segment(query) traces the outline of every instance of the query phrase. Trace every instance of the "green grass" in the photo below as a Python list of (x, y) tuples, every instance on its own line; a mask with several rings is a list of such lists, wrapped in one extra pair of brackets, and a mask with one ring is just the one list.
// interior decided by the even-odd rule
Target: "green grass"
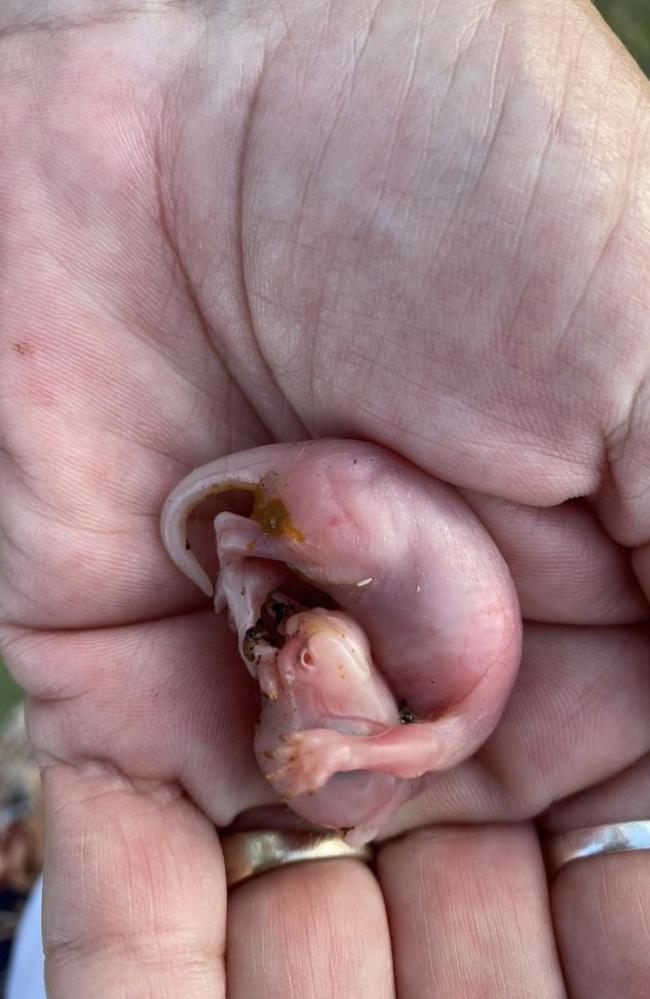
[[(645, 72), (650, 76), (650, 0), (594, 0), (596, 6), (636, 59)], [(0, 659), (0, 722), (11, 707), (20, 699), (21, 692), (9, 675)]]
[(0, 658), (0, 724), (8, 711), (20, 700), (22, 693), (20, 688), (14, 683)]
[(633, 55), (646, 74), (650, 76), (650, 0), (594, 0), (596, 6)]

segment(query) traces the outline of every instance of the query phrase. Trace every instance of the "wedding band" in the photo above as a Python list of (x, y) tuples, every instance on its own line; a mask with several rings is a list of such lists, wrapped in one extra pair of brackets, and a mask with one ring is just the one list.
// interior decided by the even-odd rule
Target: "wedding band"
[(370, 845), (355, 847), (348, 845), (337, 832), (309, 832), (290, 830), (259, 830), (233, 833), (223, 836), (221, 842), (224, 856), (227, 884), (229, 888), (261, 873), (280, 867), (301, 862), (339, 858), (361, 859), (368, 864), (373, 860), (374, 852)]
[(554, 876), (566, 865), (577, 860), (610, 853), (650, 850), (650, 821), (634, 821), (583, 828), (552, 837), (545, 844), (545, 852), (550, 875)]

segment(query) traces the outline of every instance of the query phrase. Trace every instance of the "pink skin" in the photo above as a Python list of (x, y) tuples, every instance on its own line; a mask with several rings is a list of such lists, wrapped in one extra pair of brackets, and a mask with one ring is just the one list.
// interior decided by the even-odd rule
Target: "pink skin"
[[(176, 565), (210, 595), (213, 585), (186, 544), (186, 521), (192, 509), (211, 493), (233, 489), (257, 490), (258, 508), (281, 500), (281, 521), (222, 513), (214, 519), (220, 567), (215, 596), (215, 610), (228, 608), (243, 657), (265, 696), (255, 744), (259, 765), (276, 790), (305, 818), (324, 825), (352, 827), (355, 840), (370, 839), (385, 819), (417, 789), (421, 775), (453, 766), (472, 754), (495, 727), (514, 679), (520, 656), (520, 617), (513, 585), (500, 555), (473, 514), (453, 490), (381, 447), (360, 442), (327, 440), (295, 444), (274, 444), (220, 459), (193, 472), (176, 487), (165, 504), (161, 523), (165, 544)], [(342, 611), (289, 607), (273, 638), (246, 632), (256, 624), (267, 597), (298, 577), (328, 594)], [(397, 702), (405, 702), (417, 718), (410, 725), (401, 722)]]

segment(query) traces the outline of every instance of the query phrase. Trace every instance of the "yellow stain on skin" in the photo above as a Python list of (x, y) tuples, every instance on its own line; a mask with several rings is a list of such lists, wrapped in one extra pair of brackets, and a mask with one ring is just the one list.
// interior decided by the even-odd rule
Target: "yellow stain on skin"
[(304, 542), (304, 535), (291, 520), (289, 513), (283, 501), (278, 497), (267, 499), (262, 490), (258, 489), (255, 494), (255, 503), (251, 518), (259, 523), (264, 533), (274, 536), (285, 536), (298, 543)]
[[(263, 533), (275, 536), (285, 536), (298, 543), (303, 543), (305, 539), (303, 533), (292, 521), (289, 513), (283, 501), (277, 496), (268, 497), (262, 483), (253, 484), (237, 482), (234, 479), (206, 489), (201, 498), (203, 500), (210, 496), (229, 491), (241, 491), (252, 492), (254, 499), (254, 504), (251, 518), (260, 524)], [(255, 545), (248, 545), (250, 550)]]
[(347, 675), (345, 667), (342, 663), (338, 663), (340, 664), (337, 664), (337, 670), (339, 675), (342, 680), (345, 680)]

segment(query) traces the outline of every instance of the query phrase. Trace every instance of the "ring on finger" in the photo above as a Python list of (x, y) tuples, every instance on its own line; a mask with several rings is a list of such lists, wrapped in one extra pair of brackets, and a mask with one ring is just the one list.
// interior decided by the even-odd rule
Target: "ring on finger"
[(223, 835), (221, 841), (224, 857), (227, 884), (229, 888), (259, 874), (280, 867), (306, 861), (333, 859), (358, 859), (368, 863), (373, 861), (374, 851), (371, 845), (351, 846), (336, 832), (312, 832), (289, 830), (253, 830)]
[(593, 826), (582, 828), (550, 837), (544, 844), (544, 848), (549, 874), (553, 878), (566, 864), (604, 854), (650, 850), (650, 820), (643, 820)]

